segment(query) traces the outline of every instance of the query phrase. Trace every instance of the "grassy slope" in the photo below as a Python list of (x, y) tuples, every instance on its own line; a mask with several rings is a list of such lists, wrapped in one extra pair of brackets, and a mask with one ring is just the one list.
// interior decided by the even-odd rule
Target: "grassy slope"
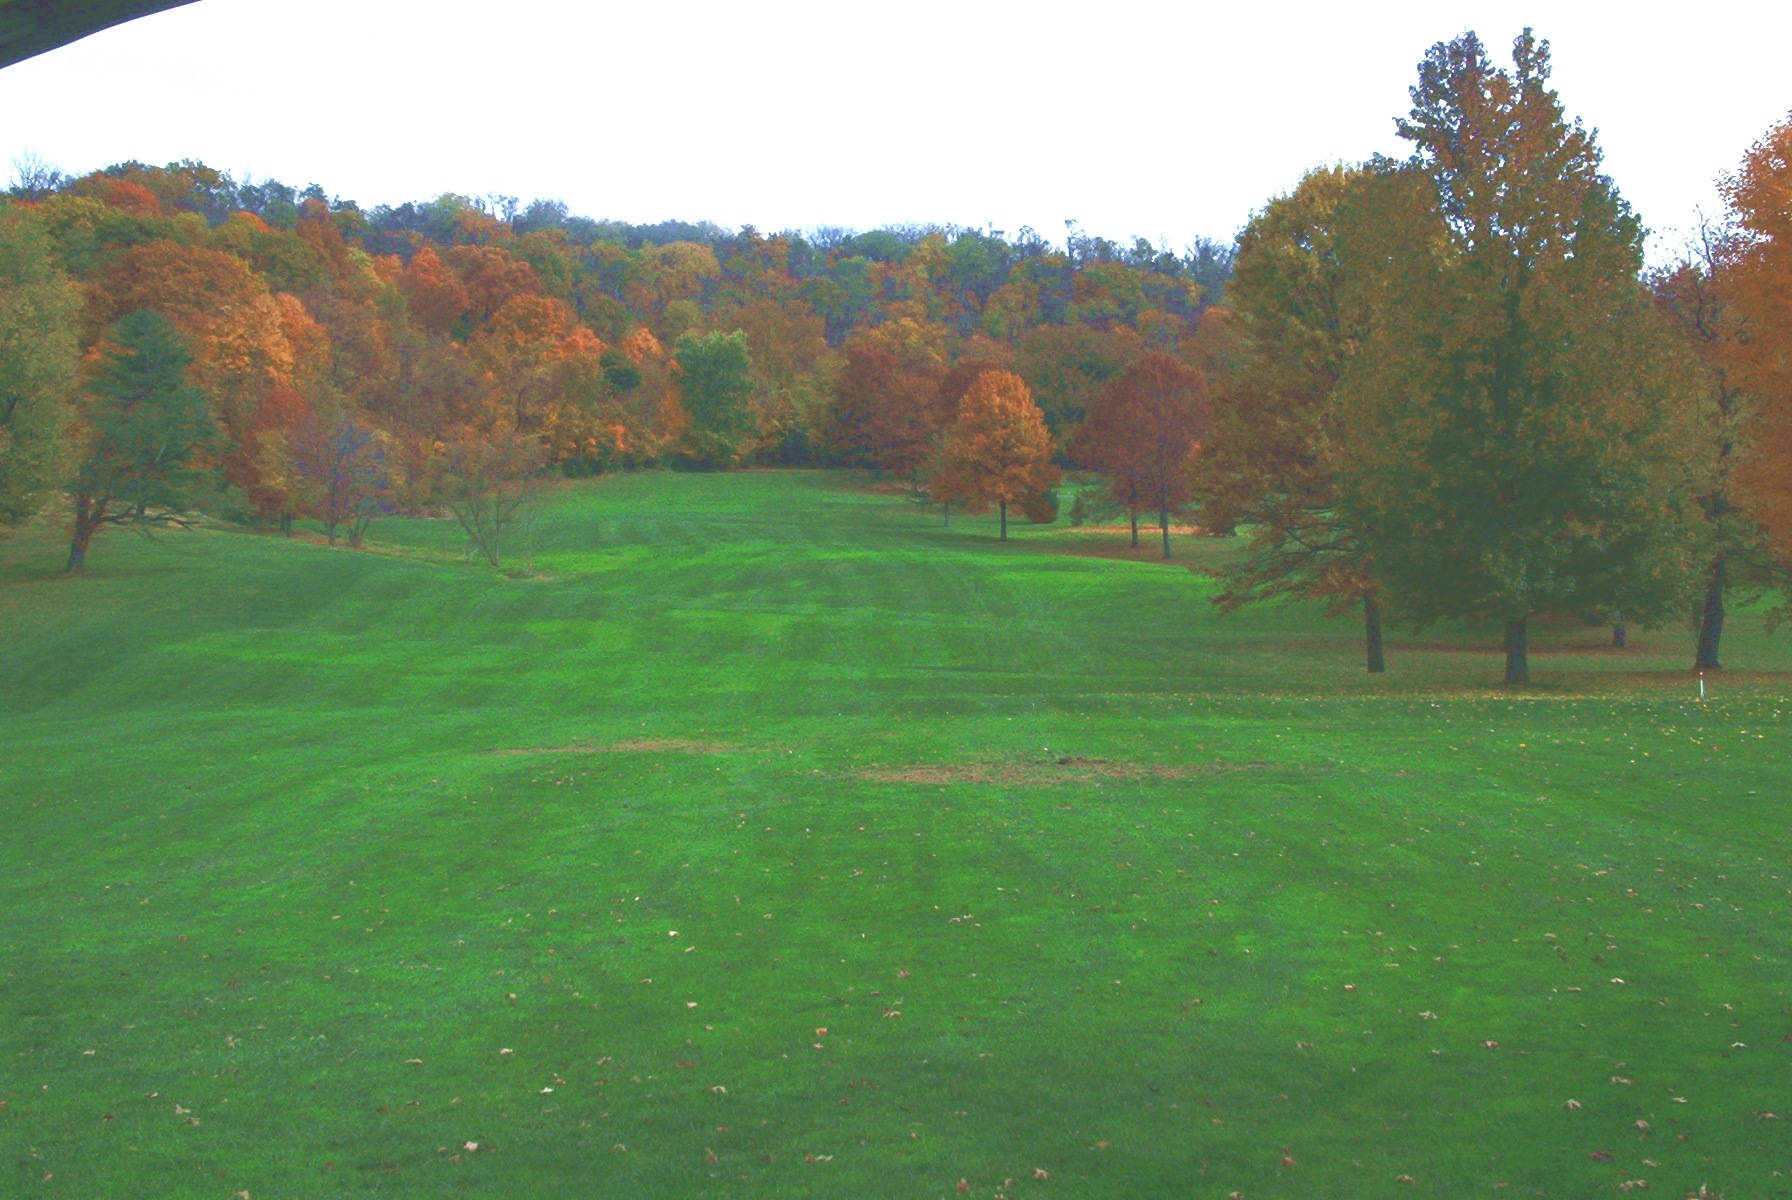
[(1634, 1178), (1675, 1196), (1706, 1181), (1729, 1197), (1792, 1195), (1787, 644), (1737, 617), (1712, 701), (1692, 702), (1684, 631), (1642, 634), (1613, 654), (1599, 629), (1547, 632), (1533, 692), (1501, 694), (1490, 639), (1461, 631), (1392, 640), (1386, 679), (1361, 675), (1353, 626), (1290, 609), (1212, 616), (1201, 577), (1162, 564), (1072, 556), (1092, 535), (1023, 527), (1001, 548), (988, 521), (937, 520), (827, 474), (611, 477), (564, 491), (535, 537), (543, 578), (512, 580), (461, 563), (443, 523), (387, 523), (378, 554), (218, 532), (98, 545), (86, 581), (61, 581), (48, 533), (0, 545), (0, 1192), (67, 1196), (949, 1196), (962, 1177), (976, 1196), (1584, 1196)]

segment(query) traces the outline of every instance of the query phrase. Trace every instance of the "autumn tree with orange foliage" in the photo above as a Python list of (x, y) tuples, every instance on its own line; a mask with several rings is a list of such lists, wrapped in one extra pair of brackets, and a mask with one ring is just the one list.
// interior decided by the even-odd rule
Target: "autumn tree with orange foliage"
[(305, 415), (305, 404), (294, 391), (296, 362), (288, 331), (312, 324), (303, 310), (282, 305), (243, 260), (226, 252), (161, 239), (128, 249), (102, 282), (101, 303), (106, 321), (140, 310), (158, 311), (175, 324), (192, 352), (191, 380), (207, 395), (213, 417), (225, 437), (223, 466), (228, 479), (260, 513), (275, 514), (283, 509), (288, 495), (278, 466), (268, 452), (270, 439)]
[(479, 330), (470, 344), (476, 361), (490, 373), (496, 403), (507, 412), (512, 428), (521, 433), (538, 429), (559, 396), (565, 377), (561, 368), (569, 357), (584, 355), (596, 360), (607, 347), (579, 323), (576, 314), (560, 300), (520, 293), (510, 298)]
[(399, 287), (406, 300), (411, 317), (426, 331), (446, 336), (453, 331), (462, 317), (469, 311), (472, 302), (465, 286), (433, 247), (425, 246), (413, 256), (399, 277)]
[(1726, 182), (1724, 192), (1737, 227), (1718, 278), (1720, 293), (1731, 311), (1731, 328), (1721, 355), (1738, 388), (1749, 394), (1754, 406), (1747, 447), (1735, 475), (1738, 493), (1765, 530), (1778, 563), (1792, 563), (1792, 121), (1790, 117), (1773, 128), (1749, 150), (1740, 170)]
[(1000, 539), (1006, 541), (1008, 506), (1056, 487), (1060, 471), (1050, 460), (1056, 445), (1023, 379), (1011, 372), (998, 370), (980, 373), (963, 396), (956, 419), (948, 430), (929, 489), (934, 499), (943, 503), (960, 502), (972, 513), (984, 512), (993, 504), (1000, 509)]
[(1132, 515), (1132, 545), (1139, 545), (1139, 512), (1155, 511), (1163, 534), (1164, 558), (1170, 557), (1170, 514), (1179, 513), (1190, 498), (1189, 465), (1213, 421), (1207, 402), (1207, 381), (1191, 367), (1158, 350), (1150, 350), (1105, 387), (1076, 434), (1077, 456), (1107, 476), (1115, 498)]

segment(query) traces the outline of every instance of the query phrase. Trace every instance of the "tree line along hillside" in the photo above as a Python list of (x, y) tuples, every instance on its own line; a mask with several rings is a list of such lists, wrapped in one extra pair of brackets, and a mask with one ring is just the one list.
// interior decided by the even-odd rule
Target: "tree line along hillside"
[(1230, 246), (1203, 241), (1183, 253), (1069, 233), (1062, 249), (1035, 234), (939, 227), (773, 234), (675, 222), (645, 227), (573, 216), (559, 202), (453, 197), (366, 211), (322, 192), (238, 181), (197, 163), (118, 166), (75, 179), (26, 163), (0, 213), (0, 519), (64, 511), (73, 573), (106, 526), (210, 515), (285, 525), (304, 515), (354, 542), (379, 514), (452, 510), (495, 567), (504, 526), (545, 471), (582, 475), (643, 466), (852, 465), (894, 472), (941, 506), (1052, 521), (1061, 470), (1093, 472), (1072, 513), (1154, 518), (1168, 556), (1173, 515), (1246, 540), (1219, 603), (1303, 596), (1363, 614), (1368, 670), (1382, 670), (1381, 621), (1476, 620), (1504, 626), (1508, 682), (1526, 681), (1526, 622), (1534, 617), (1653, 623), (1695, 619), (1700, 668), (1717, 669), (1726, 595), (1784, 590), (1792, 547), (1792, 227), (1792, 123), (1770, 130), (1725, 185), (1730, 211), (1666, 268), (1645, 269), (1642, 225), (1604, 169), (1595, 140), (1549, 87), (1549, 46), (1524, 31), (1504, 68), (1471, 33), (1428, 51), (1399, 130), (1412, 156), (1316, 170), (1264, 205)]
[[(873, 465), (886, 447), (838, 419), (839, 386), (891, 365), (904, 378), (939, 380), (961, 361), (995, 363), (1022, 376), (1057, 436), (1075, 427), (1102, 386), (1148, 349), (1183, 354), (1199, 340), (1203, 313), (1223, 287), (1231, 250), (1207, 242), (1180, 256), (1137, 240), (1130, 248), (1072, 232), (1061, 250), (1038, 238), (942, 227), (778, 235), (676, 222), (641, 227), (572, 217), (559, 202), (476, 201), (456, 196), (364, 212), (354, 204), (275, 183), (243, 184), (195, 162), (153, 168), (131, 162), (73, 180), (40, 166), (23, 172), (4, 211), (14, 288), (39, 288), (35, 359), (46, 396), (59, 377), (92, 381), (121, 343), (119, 322), (136, 311), (159, 312), (191, 361), (186, 373), (208, 398), (216, 434), (192, 453), (220, 470), (212, 507), (275, 522), (318, 510), (318, 458), (380, 458), (381, 502), (397, 509), (426, 507), (432, 462), (460, 440), (527, 437), (539, 459), (572, 475), (670, 460), (711, 467), (752, 463)], [(8, 489), (15, 517), (56, 475), (43, 462), (29, 480), (19, 471)], [(67, 371), (71, 345), (87, 365)]]

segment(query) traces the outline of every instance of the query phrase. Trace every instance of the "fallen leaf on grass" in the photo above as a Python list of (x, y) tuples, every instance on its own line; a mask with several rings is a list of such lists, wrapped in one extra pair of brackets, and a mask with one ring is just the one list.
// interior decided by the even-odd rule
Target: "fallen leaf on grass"
[(1413, 1177), (1405, 1175), (1396, 1176), (1395, 1182), (1399, 1183), (1412, 1184), (1417, 1182)]
[(1037, 1181), (1043, 1181), (1050, 1178), (1049, 1172), (1042, 1168), (1035, 1168), (1033, 1172), (1033, 1179)]
[(1562, 1106), (1570, 1110), (1577, 1110), (1583, 1107), (1579, 1101), (1574, 1099), (1570, 1099)]
[(1614, 1156), (1608, 1152), (1600, 1151), (1594, 1151), (1589, 1153), (1589, 1157), (1597, 1161), (1606, 1162), (1613, 1161)]
[(960, 1179), (955, 1187), (958, 1194), (967, 1194), (970, 1190), (970, 1186), (966, 1180)]

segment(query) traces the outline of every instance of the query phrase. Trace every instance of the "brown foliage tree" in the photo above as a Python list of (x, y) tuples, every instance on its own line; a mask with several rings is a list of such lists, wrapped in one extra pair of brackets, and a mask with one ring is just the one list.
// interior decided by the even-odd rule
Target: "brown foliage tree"
[(1190, 498), (1189, 464), (1212, 424), (1204, 378), (1192, 368), (1160, 351), (1149, 351), (1106, 387), (1076, 435), (1077, 456), (1107, 475), (1115, 498), (1131, 513), (1134, 547), (1138, 544), (1138, 513), (1153, 510), (1159, 513), (1164, 558), (1171, 557), (1169, 517), (1180, 511)]
[[(1771, 551), (1766, 530), (1752, 511), (1747, 487), (1738, 491), (1736, 475), (1748, 449), (1748, 436), (1757, 411), (1741, 386), (1731, 358), (1740, 332), (1735, 311), (1726, 301), (1726, 262), (1740, 247), (1731, 233), (1706, 226), (1681, 260), (1655, 272), (1650, 282), (1658, 304), (1681, 334), (1698, 368), (1693, 374), (1702, 385), (1694, 394), (1691, 420), (1701, 436), (1687, 452), (1710, 456), (1696, 498), (1705, 521), (1705, 555), (1694, 667), (1700, 671), (1722, 669), (1720, 652), (1728, 589), (1735, 585), (1757, 588), (1772, 585), (1782, 573)], [(1623, 624), (1614, 622), (1614, 644), (1621, 644)]]
[(907, 368), (892, 352), (875, 346), (855, 345), (847, 349), (845, 366), (837, 382), (832, 410), (831, 442), (846, 460), (902, 475), (915, 475), (933, 452), (938, 434), (947, 425), (937, 370)]
[(545, 449), (537, 437), (506, 430), (488, 433), (467, 430), (447, 445), (438, 466), (438, 495), (469, 536), (469, 551), (476, 550), (492, 568), (500, 568), (505, 535), (520, 518), (526, 518), (543, 487), (542, 469), (546, 461)]

